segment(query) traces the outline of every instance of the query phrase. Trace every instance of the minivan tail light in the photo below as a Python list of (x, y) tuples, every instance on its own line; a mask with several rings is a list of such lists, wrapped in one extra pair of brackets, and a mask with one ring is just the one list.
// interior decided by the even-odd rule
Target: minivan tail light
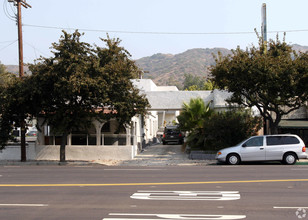
[(165, 138), (165, 134), (163, 134), (163, 138)]
[(179, 137), (182, 137), (182, 134), (180, 132)]
[(306, 152), (306, 148), (305, 145), (302, 149), (302, 152)]

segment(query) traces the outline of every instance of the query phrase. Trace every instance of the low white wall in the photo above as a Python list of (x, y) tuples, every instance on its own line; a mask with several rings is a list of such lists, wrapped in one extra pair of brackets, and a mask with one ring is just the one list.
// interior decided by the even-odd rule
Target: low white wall
[[(21, 160), (21, 150), (20, 145), (16, 144), (12, 145), (10, 144), (5, 147), (5, 149), (1, 150), (0, 151), (0, 160)], [(29, 142), (27, 146), (26, 147), (26, 156), (28, 160), (34, 160), (36, 159), (35, 146), (35, 142)]]
[[(86, 161), (99, 160), (126, 160), (133, 159), (136, 154), (135, 146), (82, 146), (73, 145), (75, 146), (66, 146), (66, 160), (82, 160)], [(36, 160), (59, 160), (60, 156), (60, 146), (52, 146), (49, 145), (45, 146), (37, 146), (36, 150), (37, 155)]]
[[(77, 146), (66, 146), (66, 160), (80, 160), (84, 161), (103, 160), (128, 160), (133, 159), (137, 155), (138, 151), (137, 146), (114, 146), (116, 145), (108, 146)], [(60, 145), (53, 146), (55, 145), (35, 145), (35, 143), (32, 143), (27, 146), (27, 160), (54, 160), (59, 161), (60, 157)], [(0, 153), (0, 160), (20, 160), (21, 158), (20, 145), (10, 145), (3, 149)]]

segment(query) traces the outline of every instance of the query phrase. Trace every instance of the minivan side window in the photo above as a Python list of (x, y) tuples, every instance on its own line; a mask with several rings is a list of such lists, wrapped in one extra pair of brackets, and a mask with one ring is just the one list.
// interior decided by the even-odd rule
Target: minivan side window
[(245, 147), (259, 146), (263, 146), (263, 137), (254, 137), (250, 139), (243, 144)]
[(280, 145), (295, 144), (299, 144), (300, 142), (296, 137), (290, 136), (273, 136), (269, 137), (266, 137), (267, 146), (268, 145)]

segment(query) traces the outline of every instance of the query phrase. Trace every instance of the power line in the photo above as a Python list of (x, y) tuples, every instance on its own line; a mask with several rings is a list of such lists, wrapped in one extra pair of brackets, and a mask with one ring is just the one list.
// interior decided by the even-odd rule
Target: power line
[(37, 54), (36, 53), (36, 52), (40, 52), (39, 53), (44, 55), (47, 56), (48, 56), (48, 55), (37, 48), (28, 42), (24, 41), (24, 43), (31, 47), (34, 51), (35, 53), (36, 58), (38, 58)]
[(5, 49), (11, 45), (18, 41), (19, 40), (14, 40), (16, 41), (10, 41), (12, 42), (7, 45), (1, 48), (0, 47), (0, 51), (4, 50)]
[(114, 33), (134, 34), (145, 34), (164, 35), (211, 35), (230, 34), (251, 34), (256, 32), (252, 31), (254, 32), (157, 32), (151, 31), (147, 32), (141, 31), (130, 31), (110, 30), (94, 29), (74, 28), (61, 27), (49, 26), (37, 25), (27, 24), (23, 24), (24, 26), (40, 28), (52, 29), (69, 30), (75, 30), (77, 29), (81, 31), (95, 32)]
[(4, 41), (0, 42), (0, 44), (12, 43), (13, 42), (17, 41), (17, 39), (15, 40), (11, 41), (13, 40), (8, 41)]
[(13, 15), (10, 14), (8, 7), (8, 2), (5, 0), (4, 0), (3, 5), (3, 10), (5, 15), (11, 20), (16, 22), (17, 20), (17, 14), (10, 4), (9, 3), (10, 7), (11, 11), (12, 11)]
[[(27, 24), (23, 24), (23, 26), (33, 27), (38, 28), (52, 29), (65, 30), (75, 30), (77, 29), (81, 31), (90, 32), (96, 32), (113, 33), (134, 34), (139, 34), (160, 35), (236, 35), (251, 34), (255, 34), (255, 31), (229, 32), (157, 32), (151, 31), (147, 32), (143, 31), (130, 31), (110, 30), (94, 29), (74, 28), (63, 27), (49, 26), (39, 25)], [(296, 32), (308, 32), (308, 29), (300, 29), (298, 30), (285, 30), (271, 31), (267, 31), (267, 33), (282, 33), (287, 32), (285, 33)]]

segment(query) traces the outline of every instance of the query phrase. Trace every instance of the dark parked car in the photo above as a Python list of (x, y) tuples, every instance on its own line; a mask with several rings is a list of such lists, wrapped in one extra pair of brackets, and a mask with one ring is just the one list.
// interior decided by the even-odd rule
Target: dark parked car
[(170, 142), (176, 142), (180, 144), (182, 144), (184, 141), (184, 136), (177, 126), (166, 126), (164, 130), (163, 137), (162, 136), (162, 141), (164, 145)]
[(37, 136), (37, 130), (33, 130), (31, 131), (30, 131), (25, 135), (30, 136)]

